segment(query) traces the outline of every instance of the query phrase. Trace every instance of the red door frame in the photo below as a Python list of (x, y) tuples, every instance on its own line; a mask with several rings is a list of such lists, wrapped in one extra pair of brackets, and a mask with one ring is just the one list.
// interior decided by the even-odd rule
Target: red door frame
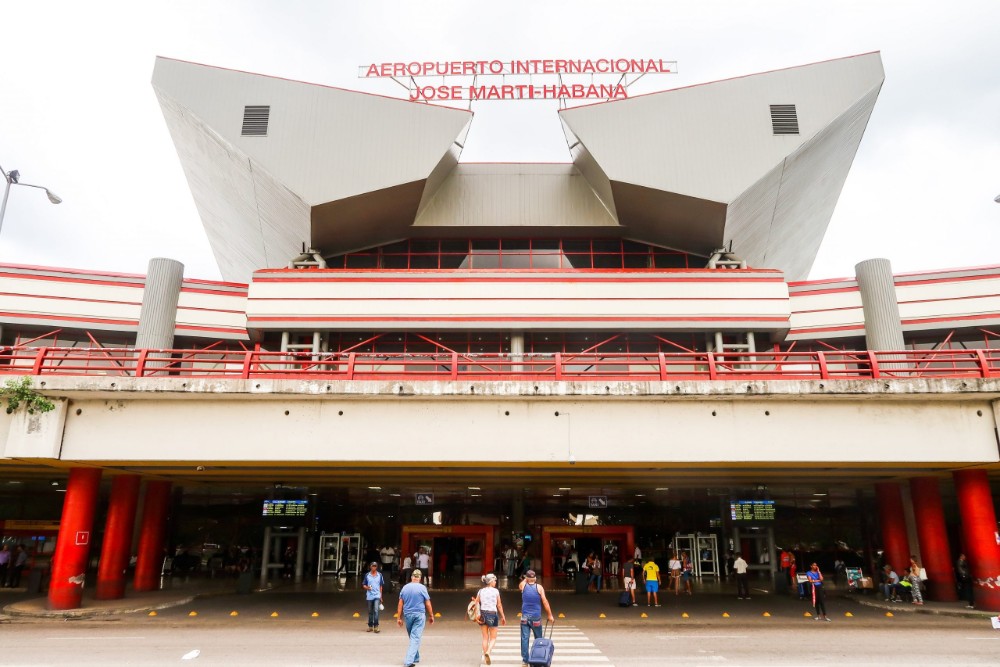
[(483, 563), (483, 570), (477, 573), (471, 572), (465, 572), (466, 576), (476, 575), (481, 576), (492, 571), (494, 556), (494, 526), (488, 526), (447, 525), (439, 526), (419, 525), (404, 525), (402, 528), (401, 543), (405, 549), (404, 554), (413, 554), (416, 550), (416, 541), (422, 539), (432, 540), (438, 537), (482, 538), (484, 542)]
[(635, 548), (634, 531), (634, 526), (628, 525), (626, 526), (542, 526), (542, 572), (544, 578), (553, 576), (552, 539), (576, 539), (582, 537), (600, 537), (603, 541), (607, 539), (625, 540), (625, 547), (620, 556), (630, 560)]

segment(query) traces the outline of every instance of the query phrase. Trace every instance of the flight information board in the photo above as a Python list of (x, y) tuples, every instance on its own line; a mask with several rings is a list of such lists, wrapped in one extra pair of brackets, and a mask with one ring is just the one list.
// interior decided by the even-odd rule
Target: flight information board
[(773, 521), (775, 518), (775, 506), (773, 500), (740, 500), (730, 502), (731, 516), (732, 521)]
[(308, 500), (264, 500), (262, 515), (265, 517), (286, 518), (302, 518), (306, 516), (308, 505)]

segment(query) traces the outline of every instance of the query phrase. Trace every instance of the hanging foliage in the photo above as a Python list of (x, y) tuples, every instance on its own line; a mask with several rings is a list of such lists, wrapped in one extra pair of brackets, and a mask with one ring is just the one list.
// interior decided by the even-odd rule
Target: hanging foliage
[(18, 379), (14, 378), (8, 379), (0, 389), (0, 400), (7, 400), (6, 414), (11, 414), (23, 405), (29, 414), (42, 413), (53, 410), (55, 406), (50, 400), (35, 391), (30, 378), (25, 376)]

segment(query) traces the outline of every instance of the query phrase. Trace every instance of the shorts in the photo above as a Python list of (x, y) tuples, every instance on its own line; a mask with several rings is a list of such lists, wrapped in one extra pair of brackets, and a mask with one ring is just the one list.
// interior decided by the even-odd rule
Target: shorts
[(624, 586), (625, 590), (631, 591), (636, 589), (636, 583), (634, 579), (630, 577), (624, 577)]
[(499, 621), (498, 612), (482, 611), (481, 614), (483, 618), (483, 625), (487, 627), (491, 627), (495, 628), (499, 626)]
[(657, 593), (659, 588), (659, 582), (653, 580), (649, 580), (645, 582), (646, 593)]
[(689, 570), (685, 570), (682, 574), (682, 578), (686, 580), (689, 580), (693, 578), (693, 573)]

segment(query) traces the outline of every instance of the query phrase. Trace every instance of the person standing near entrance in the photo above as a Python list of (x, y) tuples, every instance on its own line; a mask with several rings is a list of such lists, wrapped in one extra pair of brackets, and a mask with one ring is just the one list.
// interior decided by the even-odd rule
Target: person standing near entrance
[(738, 599), (750, 599), (747, 574), (748, 564), (743, 558), (741, 553), (737, 553), (733, 565), (733, 571), (735, 572), (737, 588), (737, 593)]
[(967, 603), (967, 608), (971, 609), (974, 608), (973, 585), (970, 566), (964, 553), (960, 553), (955, 565), (955, 569), (959, 592), (959, 598)]
[(637, 606), (635, 591), (639, 572), (641, 567), (641, 562), (637, 560), (625, 564), (623, 571), (623, 578), (624, 590), (628, 591), (630, 595), (631, 601), (633, 607)]
[(518, 553), (516, 548), (512, 544), (508, 545), (503, 554), (504, 558), (505, 573), (508, 578), (513, 578), (515, 575), (515, 571), (518, 564)]
[(10, 564), (11, 553), (10, 553), (8, 545), (4, 544), (0, 549), (0, 586), (5, 586), (7, 581), (7, 577)]
[(686, 592), (689, 596), (693, 594), (692, 586), (693, 582), (693, 563), (688, 553), (686, 552), (682, 552), (681, 557), (682, 570), (681, 575), (681, 581), (684, 585)]
[(407, 554), (402, 560), (400, 582), (402, 586), (409, 582), (413, 567), (413, 557)]
[(380, 558), (382, 565), (382, 572), (390, 577), (392, 576), (394, 559), (396, 555), (395, 550), (391, 545), (386, 545), (379, 550)]
[(426, 584), (428, 587), (430, 584), (430, 568), (431, 558), (425, 547), (420, 547), (419, 551), (416, 557), (416, 567), (423, 571), (427, 575)]
[(643, 568), (643, 574), (647, 596), (647, 607), (649, 607), (652, 599), (656, 607), (660, 607), (658, 600), (658, 593), (660, 581), (660, 571), (652, 556), (650, 556), (647, 563)]
[(434, 624), (434, 614), (428, 590), (421, 582), (422, 575), (421, 570), (416, 569), (412, 572), (410, 582), (401, 589), (397, 610), (397, 625), (401, 627), (405, 626), (409, 639), (409, 644), (404, 660), (404, 667), (414, 667), (420, 660), (420, 646), (427, 618), (430, 624)]
[(668, 562), (669, 575), (668, 590), (673, 589), (676, 595), (679, 595), (680, 589), (680, 584), (682, 569), (682, 562), (675, 551)]
[(520, 627), (520, 648), (523, 665), (527, 665), (529, 653), (529, 635), (533, 634), (535, 639), (541, 638), (543, 633), (541, 621), (542, 609), (546, 612), (548, 622), (554, 623), (555, 619), (552, 612), (543, 587), (536, 580), (536, 572), (530, 569), (525, 572), (524, 578), (518, 585), (522, 595), (522, 603)]
[(367, 632), (379, 633), (379, 613), (383, 606), (383, 599), (384, 577), (378, 570), (378, 563), (371, 562), (369, 568), (369, 572), (366, 573), (362, 587), (366, 592), (366, 600), (368, 611), (368, 627)]
[(813, 620), (823, 620), (829, 622), (825, 605), (825, 593), (823, 587), (823, 575), (819, 569), (818, 564), (814, 562), (810, 565), (810, 570), (806, 573), (812, 588), (812, 599), (816, 614)]
[(475, 599), (479, 606), (481, 619), (483, 659), (486, 665), (491, 665), (491, 652), (496, 642), (499, 624), (506, 625), (500, 593), (497, 589), (497, 578), (495, 574), (490, 573), (482, 577), (484, 587), (478, 593)]
[(9, 585), (10, 588), (19, 588), (22, 573), (27, 563), (28, 558), (28, 554), (23, 545), (18, 544), (11, 558)]

